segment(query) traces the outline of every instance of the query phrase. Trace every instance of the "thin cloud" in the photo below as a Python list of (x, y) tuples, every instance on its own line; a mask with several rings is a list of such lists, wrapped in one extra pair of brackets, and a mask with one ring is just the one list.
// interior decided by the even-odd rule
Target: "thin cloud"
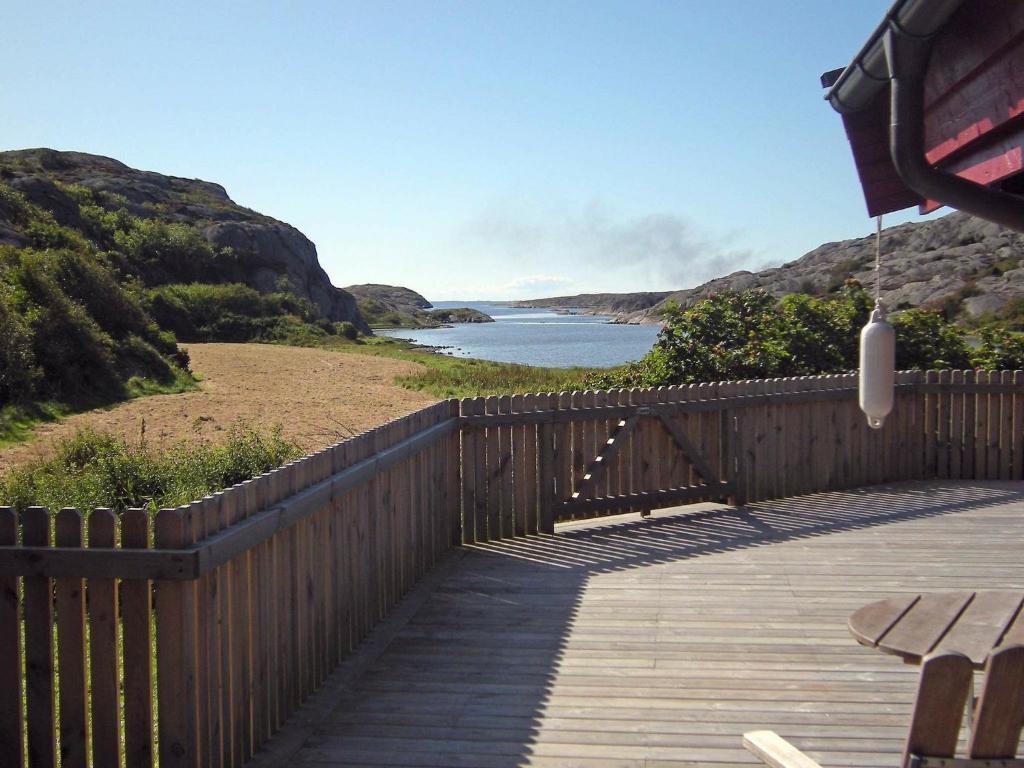
[(554, 289), (571, 285), (574, 281), (568, 277), (555, 275), (527, 275), (512, 280), (506, 283), (503, 288), (509, 291), (516, 291), (544, 289)]
[(728, 238), (713, 238), (698, 231), (682, 216), (666, 213), (627, 217), (600, 203), (591, 203), (580, 207), (540, 210), (512, 202), (506, 205), (493, 205), (467, 224), (459, 235), (465, 247), (526, 269), (555, 264), (579, 274), (578, 278), (558, 283), (564, 287), (572, 285), (574, 291), (616, 291), (671, 290), (691, 287), (736, 270), (750, 263), (755, 255), (750, 250), (730, 248)]

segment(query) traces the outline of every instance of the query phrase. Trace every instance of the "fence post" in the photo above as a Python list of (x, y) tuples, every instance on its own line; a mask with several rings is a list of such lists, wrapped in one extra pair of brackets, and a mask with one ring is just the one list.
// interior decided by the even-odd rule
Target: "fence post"
[[(742, 475), (740, 464), (742, 460), (741, 444), (738, 433), (738, 413), (726, 405), (720, 412), (721, 416), (720, 433), (722, 437), (722, 463), (725, 471), (723, 479), (730, 483), (732, 490), (726, 501), (733, 506), (743, 506), (746, 502), (746, 495), (740, 479)], [(724, 390), (723, 397), (735, 397), (739, 392), (739, 386), (735, 381), (723, 385)]]
[[(450, 530), (449, 541), (454, 547), (463, 544), (463, 519), (462, 488), (464, 481), (460, 450), (462, 434), (462, 423), (453, 430), (446, 443), (446, 455), (447, 472), (445, 489), (447, 497), (446, 501), (449, 508), (450, 518)], [(460, 412), (460, 402), (456, 399), (447, 400), (449, 418), (459, 418)]]

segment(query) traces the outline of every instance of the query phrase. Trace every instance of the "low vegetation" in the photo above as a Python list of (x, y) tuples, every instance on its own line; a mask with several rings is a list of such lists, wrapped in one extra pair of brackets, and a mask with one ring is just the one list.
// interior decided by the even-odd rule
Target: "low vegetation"
[[(671, 305), (664, 314), (664, 326), (653, 349), (643, 359), (618, 368), (589, 375), (584, 382), (590, 387), (640, 387), (713, 381), (800, 376), (843, 372), (857, 369), (859, 331), (868, 319), (872, 305), (871, 296), (853, 279), (833, 295), (821, 299), (804, 294), (791, 294), (778, 301), (763, 291), (726, 291), (709, 297), (686, 309)], [(1024, 369), (1024, 338), (1004, 329), (991, 327), (981, 330), (977, 345), (971, 347), (964, 329), (948, 322), (941, 310), (907, 309), (889, 317), (897, 335), (896, 367), (901, 370), (951, 368)]]
[(425, 310), (418, 309), (403, 311), (380, 300), (372, 298), (357, 298), (357, 306), (360, 313), (371, 328), (383, 329), (402, 328), (437, 327), (440, 323), (431, 319)]
[(580, 388), (585, 378), (602, 369), (582, 368), (554, 368), (520, 365), (437, 354), (417, 347), (403, 340), (384, 338), (364, 339), (345, 350), (364, 354), (377, 355), (412, 361), (425, 367), (421, 373), (396, 378), (397, 383), (411, 390), (426, 392), (439, 398), (457, 398), (514, 393), (563, 391)]
[(215, 248), (191, 224), (132, 216), (119, 195), (66, 184), (54, 185), (64, 204), (61, 225), (52, 212), (30, 202), (22, 193), (0, 181), (0, 221), (28, 245), (0, 245), (0, 443), (19, 439), (38, 421), (144, 394), (176, 392), (195, 386), (187, 354), (178, 341), (261, 341), (311, 346), (334, 342), (350, 343), (359, 335), (353, 323), (325, 321), (311, 302), (292, 293), (285, 279), (273, 293), (261, 293), (243, 283), (244, 269), (229, 248)]
[(134, 445), (121, 437), (95, 432), (83, 432), (57, 444), (53, 457), (18, 467), (0, 480), (0, 505), (11, 505), (20, 511), (29, 506), (46, 506), (53, 509), (69, 506), (83, 510), (104, 507), (120, 510), (139, 507), (151, 510), (183, 504), (256, 476), (300, 456), (299, 448), (283, 439), (279, 427), (268, 431), (236, 424), (229, 432), (226, 441), (216, 445), (192, 441), (180, 443), (165, 453), (154, 451), (142, 439)]
[(193, 386), (187, 353), (178, 347), (174, 335), (161, 329), (146, 311), (139, 293), (120, 279), (107, 256), (92, 249), (77, 232), (57, 225), (49, 213), (30, 204), (18, 193), (0, 183), (0, 204), (8, 219), (18, 222), (33, 239), (33, 247), (0, 246), (0, 440), (9, 440), (35, 420), (151, 392), (178, 392)]
[(161, 327), (172, 331), (179, 340), (186, 342), (243, 342), (254, 341), (312, 346), (326, 339), (339, 336), (350, 341), (355, 340), (359, 333), (351, 322), (332, 322), (322, 318), (313, 303), (285, 290), (269, 293), (261, 293), (241, 283), (210, 284), (204, 283), (163, 285), (146, 291), (146, 306)]

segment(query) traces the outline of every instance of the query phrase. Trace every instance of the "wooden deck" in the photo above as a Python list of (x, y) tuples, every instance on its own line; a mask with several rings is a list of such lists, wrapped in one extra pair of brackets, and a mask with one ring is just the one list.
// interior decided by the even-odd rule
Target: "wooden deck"
[(1024, 483), (998, 482), (903, 483), (757, 504), (740, 509), (708, 504), (661, 512), (641, 522), (635, 516), (572, 524), (551, 535), (462, 548), (419, 588), (254, 762), (259, 766), (416, 766), (593, 768), (750, 765), (756, 762), (739, 744), (743, 731), (771, 727), (827, 766), (895, 766), (916, 680), (916, 668), (856, 644), (846, 629), (846, 616), (867, 602), (907, 592), (1024, 587)]

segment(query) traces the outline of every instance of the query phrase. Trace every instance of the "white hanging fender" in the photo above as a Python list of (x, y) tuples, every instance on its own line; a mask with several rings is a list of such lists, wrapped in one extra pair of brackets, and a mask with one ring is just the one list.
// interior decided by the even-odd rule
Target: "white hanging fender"
[(859, 404), (871, 428), (880, 429), (894, 405), (895, 363), (895, 329), (886, 321), (884, 309), (877, 302), (868, 322), (862, 329), (860, 338)]

